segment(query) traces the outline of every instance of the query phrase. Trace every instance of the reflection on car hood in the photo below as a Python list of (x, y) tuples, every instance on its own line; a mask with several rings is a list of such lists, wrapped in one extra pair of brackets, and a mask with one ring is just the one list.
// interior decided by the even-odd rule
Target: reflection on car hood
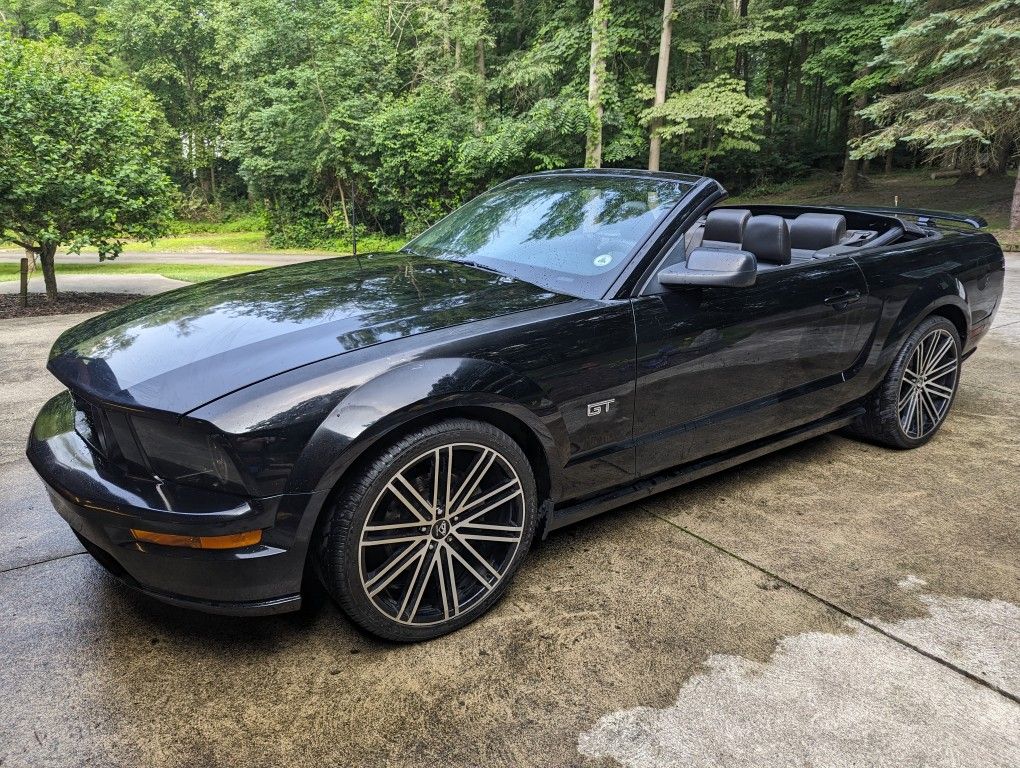
[(62, 334), (51, 351), (49, 368), (64, 384), (105, 401), (183, 413), (234, 390), (289, 369), (377, 343), (565, 301), (565, 297), (512, 278), (460, 264), (399, 253), (362, 256), (360, 266), (354, 258), (329, 259), (264, 270), (208, 282), (154, 296), (87, 321)]

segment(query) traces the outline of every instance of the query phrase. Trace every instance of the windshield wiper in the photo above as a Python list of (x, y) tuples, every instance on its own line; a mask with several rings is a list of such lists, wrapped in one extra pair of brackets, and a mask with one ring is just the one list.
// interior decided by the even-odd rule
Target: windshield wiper
[(488, 265), (483, 264), (479, 262), (466, 259), (448, 259), (454, 262), (497, 274), (504, 275), (504, 273)]

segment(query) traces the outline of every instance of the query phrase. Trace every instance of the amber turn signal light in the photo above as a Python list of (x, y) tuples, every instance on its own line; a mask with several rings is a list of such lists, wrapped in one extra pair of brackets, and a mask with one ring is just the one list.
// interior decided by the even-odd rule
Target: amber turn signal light
[(262, 530), (254, 530), (234, 534), (214, 536), (193, 536), (159, 533), (135, 529), (130, 529), (134, 538), (139, 541), (167, 546), (184, 547), (200, 549), (227, 549), (247, 547), (259, 543), (262, 538)]

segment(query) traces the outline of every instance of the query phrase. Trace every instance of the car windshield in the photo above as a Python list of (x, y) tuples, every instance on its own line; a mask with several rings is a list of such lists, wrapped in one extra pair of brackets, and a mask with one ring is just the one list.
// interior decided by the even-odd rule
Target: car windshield
[(473, 199), (409, 243), (405, 249), (422, 255), (470, 263), (524, 280), (556, 292), (582, 297), (602, 297), (643, 239), (693, 187), (691, 183), (673, 179), (580, 175), (526, 177), (511, 181)]

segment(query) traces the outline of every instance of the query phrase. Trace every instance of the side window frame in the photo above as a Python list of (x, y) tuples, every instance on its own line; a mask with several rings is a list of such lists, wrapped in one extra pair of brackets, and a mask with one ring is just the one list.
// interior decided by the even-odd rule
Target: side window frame
[(634, 298), (650, 295), (659, 295), (667, 290), (658, 285), (659, 290), (648, 290), (657, 286), (655, 276), (662, 268), (667, 258), (671, 256), (677, 246), (686, 247), (686, 239), (689, 232), (705, 214), (709, 210), (720, 202), (722, 198), (711, 198), (703, 201), (681, 219), (668, 239), (658, 250), (642, 272), (634, 287), (632, 294)]

